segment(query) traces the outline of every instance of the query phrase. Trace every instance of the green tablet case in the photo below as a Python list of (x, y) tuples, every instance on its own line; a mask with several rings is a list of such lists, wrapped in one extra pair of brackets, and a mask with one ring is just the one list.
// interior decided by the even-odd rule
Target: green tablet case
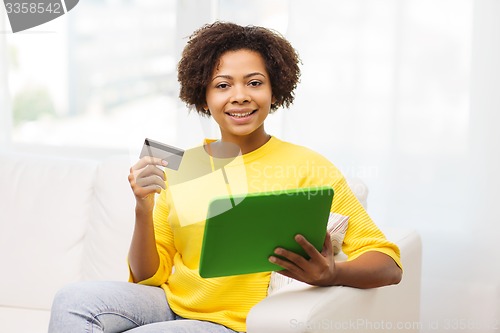
[[(210, 204), (206, 222), (200, 259), (199, 272), (200, 276), (207, 278), (279, 270), (283, 268), (267, 261), (277, 247), (282, 247), (300, 254), (306, 257), (305, 251), (294, 241), (294, 236), (298, 234), (304, 235), (308, 241), (321, 251), (326, 234), (327, 224), (333, 198), (333, 188), (328, 186), (292, 189), (284, 191), (254, 193), (240, 196), (220, 197), (213, 200)], [(224, 209), (229, 201), (239, 203), (230, 209)]]

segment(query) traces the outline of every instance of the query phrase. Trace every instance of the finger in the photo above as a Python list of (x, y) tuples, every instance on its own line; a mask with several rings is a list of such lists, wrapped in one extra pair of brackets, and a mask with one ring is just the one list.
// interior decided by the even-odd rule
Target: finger
[(164, 166), (168, 166), (168, 162), (159, 158), (148, 156), (143, 156), (132, 168), (135, 170), (143, 169), (144, 168), (148, 165)]
[(277, 271), (275, 272), (277, 273), (290, 278), (307, 283), (309, 282), (309, 280), (307, 276), (307, 272), (304, 271), (296, 268), (297, 269), (291, 270), (285, 269)]
[(148, 165), (142, 169), (138, 170), (137, 169), (138, 176), (137, 174), (137, 178), (145, 178), (154, 175), (160, 178), (164, 181), (166, 179), (164, 170), (159, 169), (157, 166), (153, 165)]
[(331, 236), (329, 232), (327, 232), (325, 238), (324, 245), (323, 243), (323, 248), (321, 254), (326, 257), (327, 256), (330, 254), (333, 254), (333, 246), (331, 240)]
[(151, 175), (151, 176), (139, 178), (136, 179), (136, 184), (141, 187), (145, 188), (149, 186), (158, 186), (162, 189), (166, 189), (166, 185), (164, 180), (158, 176), (156, 175)]
[(283, 262), (284, 261), (287, 261), (291, 263), (296, 266), (300, 267), (301, 269), (305, 268), (307, 264), (307, 260), (302, 256), (298, 254), (288, 250), (281, 248), (277, 248), (274, 252), (278, 257), (276, 258), (280, 259), (280, 257), (284, 258)]
[(159, 193), (157, 194), (161, 193), (161, 187), (157, 185), (149, 185), (145, 187), (138, 187), (134, 188), (134, 195), (138, 198), (144, 199), (150, 195), (150, 194)]
[(275, 272), (285, 276), (292, 278), (297, 279), (297, 275), (296, 275), (285, 269), (283, 270), (277, 271)]
[(319, 251), (303, 236), (299, 234), (295, 236), (295, 239), (299, 245), (303, 248), (309, 257), (313, 260), (318, 260), (323, 258), (323, 257)]
[(270, 262), (280, 266), (284, 268), (286, 271), (293, 272), (296, 274), (304, 270), (301, 270), (303, 269), (299, 267), (292, 262), (289, 261), (276, 256), (270, 256), (269, 259)]

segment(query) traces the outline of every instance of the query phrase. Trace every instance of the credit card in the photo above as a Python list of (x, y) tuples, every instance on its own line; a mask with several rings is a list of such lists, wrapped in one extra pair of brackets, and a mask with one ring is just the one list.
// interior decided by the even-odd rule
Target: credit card
[(178, 170), (184, 154), (184, 150), (175, 147), (153, 140), (146, 138), (142, 149), (140, 154), (140, 158), (145, 156), (149, 156), (162, 159), (168, 162), (167, 168)]

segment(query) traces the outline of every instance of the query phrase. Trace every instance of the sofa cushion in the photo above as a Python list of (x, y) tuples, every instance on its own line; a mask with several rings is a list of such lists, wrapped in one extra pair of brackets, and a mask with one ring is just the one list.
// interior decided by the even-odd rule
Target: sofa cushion
[(18, 333), (46, 333), (50, 318), (50, 311), (46, 310), (41, 310), (25, 309), (4, 307), (0, 306), (0, 314), (1, 332)]
[(118, 280), (127, 281), (128, 277), (127, 255), (134, 227), (135, 215), (134, 211), (135, 200), (128, 181), (129, 168), (135, 161), (131, 161), (128, 155), (112, 156), (102, 162), (98, 167), (96, 177), (94, 199), (92, 207), (92, 215), (85, 239), (84, 268), (84, 279), (101, 280)]
[(93, 195), (93, 186), (97, 166), (97, 162), (16, 153), (0, 152), (0, 202), (2, 207), (0, 211), (0, 261), (2, 265), (2, 282), (0, 286), (0, 306), (7, 306), (49, 309), (54, 293), (65, 284), (82, 278), (82, 257), (84, 233), (90, 217), (90, 211)]

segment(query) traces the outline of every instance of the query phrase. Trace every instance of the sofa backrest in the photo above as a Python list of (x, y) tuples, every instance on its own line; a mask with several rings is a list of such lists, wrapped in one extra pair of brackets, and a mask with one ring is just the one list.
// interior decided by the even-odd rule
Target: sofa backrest
[(68, 281), (75, 281), (81, 279), (82, 275), (81, 267), (83, 251), (83, 241), (90, 218), (97, 164), (86, 161), (13, 153), (0, 153), (0, 261), (2, 265), (2, 282), (0, 286), (0, 305), (24, 307), (45, 308), (50, 306), (49, 301), (57, 289)]

